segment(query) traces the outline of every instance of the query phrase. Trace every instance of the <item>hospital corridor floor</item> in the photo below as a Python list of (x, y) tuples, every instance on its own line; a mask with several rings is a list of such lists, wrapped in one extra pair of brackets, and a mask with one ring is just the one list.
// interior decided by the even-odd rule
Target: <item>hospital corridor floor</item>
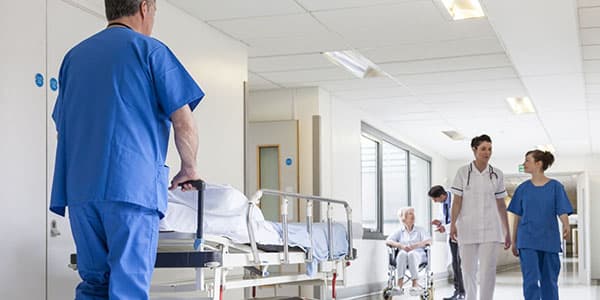
[[(570, 258), (563, 262), (559, 283), (559, 289), (560, 299), (596, 300), (600, 300), (600, 285), (583, 285), (577, 282), (577, 262)], [(522, 279), (519, 265), (498, 273), (494, 299), (523, 299), (522, 292)], [(452, 294), (453, 290), (452, 286), (445, 281), (440, 282), (436, 282), (434, 300), (440, 300)], [(364, 298), (359, 298), (362, 300), (381, 299), (381, 295)], [(393, 300), (410, 299), (418, 299), (417, 297), (394, 297)]]

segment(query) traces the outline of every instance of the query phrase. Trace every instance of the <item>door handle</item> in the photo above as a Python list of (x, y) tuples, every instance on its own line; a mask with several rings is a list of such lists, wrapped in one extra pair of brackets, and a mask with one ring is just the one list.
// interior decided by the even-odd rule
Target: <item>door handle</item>
[(57, 224), (56, 220), (52, 220), (51, 222), (50, 235), (52, 237), (57, 237), (61, 235), (61, 234), (57, 227)]

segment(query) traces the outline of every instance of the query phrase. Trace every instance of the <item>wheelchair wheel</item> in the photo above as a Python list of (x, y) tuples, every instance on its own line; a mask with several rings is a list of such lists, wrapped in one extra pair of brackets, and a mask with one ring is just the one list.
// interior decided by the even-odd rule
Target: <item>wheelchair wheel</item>
[(431, 287), (427, 289), (426, 289), (420, 297), (421, 300), (432, 300), (434, 299), (433, 288)]
[(433, 300), (434, 298), (433, 278), (433, 274), (432, 271), (429, 275), (429, 277), (428, 284), (420, 298), (422, 300)]
[(392, 289), (393, 288), (387, 287), (383, 289), (383, 294), (382, 292), (383, 298), (385, 300), (390, 300), (392, 299), (392, 295), (391, 294)]

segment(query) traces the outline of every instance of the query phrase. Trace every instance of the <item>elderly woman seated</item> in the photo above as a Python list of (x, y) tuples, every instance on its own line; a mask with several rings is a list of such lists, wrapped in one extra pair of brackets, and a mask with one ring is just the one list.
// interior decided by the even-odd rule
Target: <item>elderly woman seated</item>
[(386, 243), (389, 247), (398, 248), (399, 252), (396, 259), (397, 264), (398, 284), (399, 289), (403, 287), (404, 273), (408, 265), (411, 276), (413, 289), (418, 289), (418, 265), (427, 260), (424, 248), (431, 243), (431, 239), (427, 232), (424, 228), (415, 225), (415, 217), (414, 208), (410, 207), (405, 207), (399, 210), (398, 215), (402, 224), (400, 229), (388, 237)]

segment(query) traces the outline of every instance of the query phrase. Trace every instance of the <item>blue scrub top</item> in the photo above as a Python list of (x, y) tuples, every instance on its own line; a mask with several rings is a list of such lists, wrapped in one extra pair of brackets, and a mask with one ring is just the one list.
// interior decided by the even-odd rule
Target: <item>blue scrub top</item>
[(166, 209), (169, 168), (165, 164), (171, 124), (170, 114), (187, 104), (193, 110), (204, 96), (203, 92), (170, 50), (160, 41), (123, 27), (113, 27), (106, 29), (83, 41), (68, 52), (62, 63), (59, 76), (60, 90), (52, 115), (58, 134), (56, 160), (50, 206), (50, 210), (64, 216), (66, 206), (94, 201), (117, 201), (130, 203), (157, 210), (163, 215)]
[(530, 249), (555, 253), (561, 252), (561, 239), (562, 235), (559, 229), (557, 216), (564, 214), (573, 214), (573, 209), (562, 184), (554, 179), (552, 179), (543, 186), (535, 186), (530, 179), (519, 185), (514, 194), (508, 208), (509, 211), (521, 217), (518, 227), (517, 236), (517, 248), (522, 249)]

